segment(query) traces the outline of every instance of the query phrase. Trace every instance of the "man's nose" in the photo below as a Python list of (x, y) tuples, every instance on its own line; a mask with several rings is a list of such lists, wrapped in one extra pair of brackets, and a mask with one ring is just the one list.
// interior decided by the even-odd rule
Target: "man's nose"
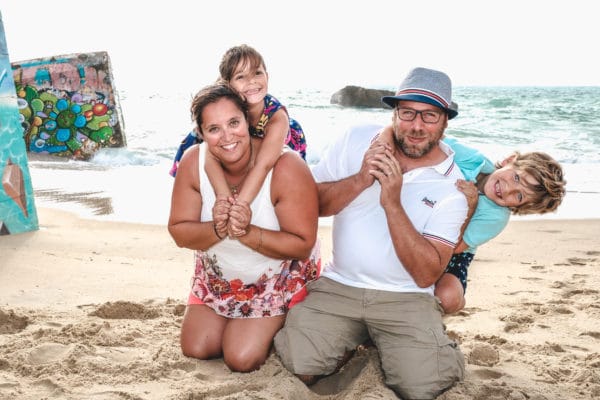
[(414, 120), (412, 121), (413, 125), (413, 130), (416, 132), (423, 133), (424, 124), (425, 124), (422, 118), (422, 114), (417, 114)]

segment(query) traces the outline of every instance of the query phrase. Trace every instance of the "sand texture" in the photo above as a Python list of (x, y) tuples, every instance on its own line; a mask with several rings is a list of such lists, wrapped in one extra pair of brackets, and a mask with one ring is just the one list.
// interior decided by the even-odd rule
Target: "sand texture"
[[(284, 368), (274, 353), (256, 373), (231, 373), (220, 359), (201, 361), (184, 357), (179, 348), (179, 332), (192, 270), (192, 251), (177, 248), (163, 226), (85, 220), (59, 210), (40, 208), (40, 231), (0, 237), (0, 399), (300, 399), (397, 399), (384, 384), (376, 348), (361, 349), (340, 373), (325, 379), (309, 389)], [(512, 221), (501, 235), (480, 249), (470, 269), (466, 308), (458, 314), (444, 317), (449, 333), (460, 342), (468, 367), (464, 380), (438, 398), (446, 400), (486, 399), (536, 400), (547, 399), (600, 399), (600, 220), (541, 220), (537, 221)], [(324, 259), (330, 255), (330, 227), (319, 228)]]

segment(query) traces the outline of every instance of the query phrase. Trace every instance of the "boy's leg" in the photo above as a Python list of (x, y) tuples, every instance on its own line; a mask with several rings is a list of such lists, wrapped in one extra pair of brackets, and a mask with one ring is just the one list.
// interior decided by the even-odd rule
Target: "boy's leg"
[(467, 284), (467, 278), (468, 268), (474, 257), (475, 254), (468, 252), (453, 254), (442, 277), (438, 281), (435, 286), (435, 296), (439, 298), (443, 309), (448, 314), (455, 313), (463, 308), (465, 304), (465, 296)]
[(451, 314), (460, 311), (465, 305), (464, 289), (462, 284), (458, 278), (453, 274), (445, 272), (435, 285), (435, 296), (439, 299), (443, 309), (446, 314)]

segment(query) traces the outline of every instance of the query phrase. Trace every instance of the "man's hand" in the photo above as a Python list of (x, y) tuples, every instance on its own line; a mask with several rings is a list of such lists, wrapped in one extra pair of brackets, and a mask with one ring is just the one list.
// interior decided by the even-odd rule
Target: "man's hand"
[(400, 195), (403, 179), (403, 175), (401, 167), (398, 161), (389, 149), (387, 149), (382, 153), (375, 154), (372, 164), (375, 168), (370, 170), (371, 175), (381, 183), (381, 193), (380, 202), (384, 209), (389, 205), (394, 205), (400, 203)]
[(371, 172), (375, 169), (379, 168), (380, 159), (384, 156), (385, 152), (389, 150), (389, 145), (380, 141), (374, 141), (364, 155), (360, 171), (358, 172), (357, 177), (363, 184), (364, 187), (370, 187), (374, 182), (377, 177)]

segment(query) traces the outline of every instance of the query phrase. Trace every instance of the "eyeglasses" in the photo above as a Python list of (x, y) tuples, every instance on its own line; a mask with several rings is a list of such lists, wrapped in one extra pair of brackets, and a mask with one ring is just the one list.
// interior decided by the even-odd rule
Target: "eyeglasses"
[(405, 108), (397, 107), (396, 110), (399, 118), (404, 121), (412, 121), (416, 119), (417, 114), (420, 114), (423, 122), (429, 124), (433, 124), (438, 123), (440, 119), (442, 114), (434, 111), (428, 110), (419, 111), (409, 108)]

